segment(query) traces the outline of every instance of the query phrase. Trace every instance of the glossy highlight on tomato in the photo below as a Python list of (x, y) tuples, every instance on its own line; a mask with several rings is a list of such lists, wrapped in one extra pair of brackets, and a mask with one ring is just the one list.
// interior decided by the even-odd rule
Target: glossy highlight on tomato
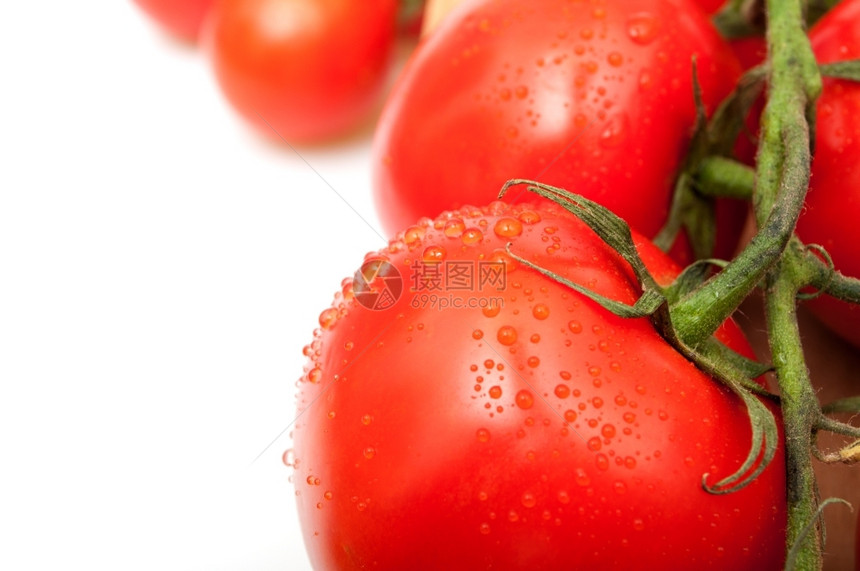
[(169, 32), (183, 39), (193, 42), (197, 40), (204, 19), (215, 0), (133, 0), (137, 5)]
[(228, 100), (241, 115), (268, 137), (293, 143), (315, 142), (341, 135), (367, 118), (381, 96), (396, 35), (397, 0), (223, 0), (215, 6), (205, 24), (204, 43), (218, 82)]
[[(392, 233), (423, 216), (436, 216), (441, 210), (490, 201), (504, 182), (515, 177), (536, 180), (575, 191), (610, 208), (647, 236), (654, 236), (666, 221), (674, 179), (687, 150), (695, 119), (692, 61), (695, 57), (705, 107), (710, 111), (730, 92), (740, 72), (738, 61), (696, 4), (677, 0), (655, 0), (570, 2), (566, 0), (478, 0), (458, 5), (412, 55), (388, 100), (375, 135), (373, 157), (375, 203), (385, 230)], [(736, 240), (744, 214), (728, 215), (724, 233)], [(514, 192), (504, 200), (522, 200), (527, 197)], [(735, 241), (721, 255), (731, 255)]]
[[(806, 207), (798, 222), (797, 233), (805, 242), (822, 245), (831, 257), (836, 269), (851, 277), (860, 278), (860, 257), (857, 253), (860, 242), (860, 143), (860, 83), (824, 77), (824, 89), (817, 103), (816, 136), (809, 189), (806, 199)], [(843, 0), (810, 29), (810, 41), (819, 64), (860, 58), (860, 0)], [(860, 348), (860, 307), (824, 296), (808, 302), (808, 307), (830, 328)]]
[[(309, 359), (299, 389), (293, 448), (284, 455), (290, 467), (306, 546), (315, 569), (651, 569), (672, 568), (781, 569), (785, 528), (785, 478), (781, 446), (771, 465), (751, 485), (735, 493), (713, 496), (702, 489), (703, 474), (711, 484), (737, 470), (747, 453), (751, 437), (747, 413), (739, 401), (668, 345), (648, 319), (621, 319), (581, 295), (511, 258), (505, 249), (616, 300), (632, 303), (640, 291), (629, 267), (583, 224), (556, 206), (494, 203), (482, 208), (465, 207), (401, 231), (386, 249), (368, 255), (364, 263), (389, 264), (402, 276), (404, 289), (393, 305), (377, 312), (356, 300), (354, 282), (346, 279), (304, 352)], [(635, 240), (646, 264), (661, 284), (672, 279), (679, 268), (637, 233)], [(738, 328), (728, 322), (718, 335), (741, 352), (749, 349)]]

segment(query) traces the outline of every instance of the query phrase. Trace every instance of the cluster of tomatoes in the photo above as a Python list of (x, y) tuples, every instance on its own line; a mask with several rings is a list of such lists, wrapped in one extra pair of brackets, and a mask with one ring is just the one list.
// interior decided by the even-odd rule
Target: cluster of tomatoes
[[(667, 224), (679, 174), (684, 170), (700, 111), (710, 114), (734, 90), (744, 70), (764, 60), (764, 38), (727, 41), (710, 22), (721, 1), (660, 0), (464, 0), (417, 47), (388, 97), (373, 142), (374, 192), (380, 218), (392, 238), (386, 249), (369, 254), (353, 278), (345, 280), (304, 351), (309, 360), (299, 384), (298, 414), (289, 455), (306, 545), (314, 567), (392, 569), (657, 568), (780, 569), (785, 562), (786, 476), (783, 449), (750, 484), (732, 493), (712, 494), (711, 484), (737, 470), (749, 453), (751, 430), (744, 404), (670, 346), (648, 318), (623, 319), (563, 281), (579, 284), (598, 295), (632, 306), (641, 291), (636, 277), (620, 255), (561, 207), (515, 186), (500, 200), (495, 199), (504, 182), (517, 177), (564, 188), (604, 205), (630, 224), (638, 253), (657, 282), (668, 285), (693, 258), (694, 237), (680, 233), (667, 256), (650, 242)], [(396, 28), (396, 0), (242, 0), (167, 2), (137, 0), (187, 38), (196, 38), (206, 11), (202, 35), (226, 95), (251, 122), (293, 143), (329, 136), (364, 118), (380, 92)], [(840, 272), (860, 278), (860, 86), (848, 79), (825, 78), (817, 115), (811, 185), (797, 231), (802, 241), (820, 245)], [(810, 42), (820, 64), (860, 58), (860, 0), (843, 0), (809, 29)], [(738, 249), (749, 209), (745, 201), (709, 198), (715, 212), (715, 256), (729, 258)], [(809, 305), (835, 331), (860, 347), (860, 308), (822, 296)], [(728, 321), (716, 336), (728, 347), (753, 357), (738, 327)], [(729, 159), (754, 163), (756, 117)]]
[(415, 34), (420, 22), (420, 2), (415, 0), (364, 0), (360, 2), (347, 0), (134, 0), (137, 4), (174, 35), (187, 41), (200, 44), (210, 60), (218, 83), (227, 99), (240, 114), (269, 138), (285, 140), (292, 144), (323, 141), (344, 134), (369, 119), (383, 92), (398, 34)]

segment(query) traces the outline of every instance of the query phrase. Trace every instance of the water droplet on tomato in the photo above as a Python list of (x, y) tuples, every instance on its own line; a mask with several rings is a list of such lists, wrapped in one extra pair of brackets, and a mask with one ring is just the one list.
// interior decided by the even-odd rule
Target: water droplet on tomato
[(473, 245), (479, 243), (483, 238), (483, 234), (481, 230), (477, 228), (469, 228), (464, 231), (460, 237), (462, 242), (467, 245)]
[(495, 362), (491, 359), (486, 359), (483, 364), (486, 369), (489, 370), (493, 369), (495, 365)]
[(515, 237), (521, 235), (523, 227), (522, 222), (517, 219), (509, 217), (505, 217), (498, 220), (494, 226), (494, 232), (497, 236), (507, 238)]
[(530, 225), (536, 224), (541, 221), (541, 217), (539, 213), (531, 210), (525, 210), (519, 214), (518, 219), (525, 224)]
[(557, 397), (562, 399), (567, 398), (570, 394), (570, 389), (567, 385), (559, 384), (554, 388), (554, 393)]
[(509, 346), (514, 344), (517, 340), (518, 335), (516, 330), (514, 327), (507, 325), (500, 327), (497, 333), (497, 340), (503, 345)]
[(366, 459), (371, 459), (375, 457), (376, 452), (374, 448), (372, 447), (368, 447), (364, 449), (363, 454)]
[(436, 263), (440, 262), (446, 258), (447, 252), (445, 248), (441, 246), (428, 246), (424, 251), (422, 257), (424, 262), (431, 263)]
[(595, 377), (599, 376), (601, 373), (601, 368), (596, 366), (593, 366), (589, 367), (588, 372), (590, 376)]
[(472, 337), (477, 340), (482, 339), (483, 337), (483, 331), (479, 329), (475, 329), (472, 333)]
[(333, 499), (333, 493), (330, 491), (326, 491), (324, 494), (324, 498), (329, 501)]
[(642, 45), (646, 45), (652, 42), (657, 36), (659, 32), (659, 22), (651, 13), (643, 12), (630, 16), (627, 21), (627, 31), (628, 35), (633, 42)]
[(309, 371), (307, 376), (309, 381), (314, 384), (319, 383), (322, 377), (322, 370), (318, 367), (314, 367)]
[(574, 411), (569, 409), (564, 412), (564, 418), (566, 422), (571, 423), (575, 421), (577, 417), (577, 413)]
[(293, 468), (295, 467), (295, 454), (293, 448), (288, 449), (283, 453), (282, 458), (283, 463), (288, 467)]
[(582, 326), (579, 322), (575, 321), (570, 321), (568, 324), (568, 328), (572, 333), (577, 334), (581, 333), (582, 331)]
[(586, 472), (581, 468), (577, 468), (575, 472), (575, 481), (579, 486), (584, 487), (588, 486), (591, 482), (590, 478)]
[(613, 148), (618, 147), (625, 143), (629, 129), (629, 119), (625, 113), (620, 113), (610, 117), (600, 135), (599, 142), (605, 148)]
[(530, 341), (533, 343), (537, 343), (540, 342), (540, 335), (536, 333), (530, 337)]
[(633, 526), (634, 530), (639, 531), (640, 531), (644, 530), (645, 524), (644, 526), (644, 521), (641, 519), (637, 518), (633, 520)]
[(502, 389), (498, 385), (491, 387), (488, 392), (489, 396), (494, 399), (497, 399), (501, 397), (503, 393)]
[(537, 504), (537, 499), (535, 495), (531, 492), (526, 492), (522, 495), (521, 502), (525, 508), (532, 508)]
[(608, 457), (604, 454), (600, 453), (595, 456), (595, 464), (599, 470), (607, 470), (609, 467), (609, 461)]
[(594, 397), (592, 400), (592, 404), (594, 408), (598, 409), (602, 407), (604, 403), (603, 399), (599, 397)]
[(593, 38), (594, 33), (592, 29), (588, 28), (585, 28), (580, 31), (580, 37), (585, 40), (589, 40)]
[(533, 307), (532, 314), (536, 319), (543, 320), (549, 317), (550, 311), (548, 306), (544, 304), (538, 304)]
[(486, 428), (478, 429), (476, 434), (478, 441), (484, 443), (489, 441), (490, 437), (490, 433)]
[(338, 309), (331, 307), (321, 312), (318, 319), (320, 325), (323, 330), (330, 330), (335, 324), (338, 318)]
[(527, 365), (531, 368), (537, 368), (540, 364), (540, 360), (538, 357), (534, 356), (530, 356), (527, 360)]
[(570, 502), (570, 496), (568, 492), (564, 490), (562, 490), (558, 492), (557, 497), (558, 501), (562, 504), (569, 504)]
[(490, 532), (490, 527), (488, 523), (481, 523), (479, 527), (479, 532), (483, 535), (488, 535)]
[(529, 409), (533, 406), (534, 402), (534, 398), (531, 392), (524, 389), (519, 391), (516, 395), (515, 399), (516, 405), (520, 408), (525, 410)]
[(418, 226), (413, 226), (405, 230), (403, 236), (403, 242), (408, 245), (413, 245), (420, 241), (424, 237), (425, 233), (424, 229)]
[(624, 413), (622, 417), (625, 422), (629, 424), (632, 424), (635, 420), (636, 417), (634, 413), (628, 411)]
[(465, 223), (460, 219), (451, 219), (446, 222), (444, 227), (443, 232), (447, 237), (455, 238), (460, 237), (466, 228)]
[(614, 67), (618, 67), (622, 65), (624, 60), (623, 56), (618, 52), (612, 52), (608, 54), (607, 59), (608, 63)]
[(616, 433), (616, 429), (614, 425), (610, 424), (605, 424), (601, 430), (601, 434), (606, 438), (610, 438), (614, 437)]
[(653, 82), (652, 76), (650, 71), (646, 69), (642, 69), (639, 74), (638, 83), (639, 92), (643, 92), (648, 90), (653, 86)]
[(522, 85), (515, 88), (515, 96), (519, 99), (525, 99), (529, 94), (529, 90), (527, 86)]
[(589, 450), (596, 451), (600, 450), (602, 447), (602, 443), (600, 437), (591, 437), (587, 442), (587, 446)]

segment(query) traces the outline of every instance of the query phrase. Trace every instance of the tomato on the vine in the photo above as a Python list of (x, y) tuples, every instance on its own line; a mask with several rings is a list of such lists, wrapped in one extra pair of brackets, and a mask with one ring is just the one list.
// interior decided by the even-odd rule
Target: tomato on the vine
[[(805, 209), (798, 222), (797, 233), (805, 242), (822, 245), (831, 257), (836, 269), (851, 277), (860, 278), (860, 257), (857, 252), (860, 241), (860, 148), (860, 83), (825, 77), (823, 91), (818, 101), (812, 174)], [(844, 0), (816, 23), (810, 31), (811, 44), (819, 64), (860, 58), (860, 0)], [(808, 302), (808, 306), (829, 327), (854, 344), (860, 347), (860, 307), (833, 299), (825, 295)]]
[[(696, 115), (692, 77), (694, 57), (704, 105), (710, 110), (731, 90), (739, 74), (739, 64), (702, 11), (692, 2), (669, 0), (608, 0), (585, 5), (559, 0), (480, 0), (466, 3), (449, 13), (412, 56), (389, 98), (377, 128), (373, 156), (375, 202), (384, 228), (391, 233), (418, 219), (467, 204), (485, 204), (508, 178), (528, 178), (570, 189), (610, 208), (647, 236), (654, 236), (666, 221), (673, 184), (688, 147)], [(722, 229), (729, 240), (721, 255), (731, 254), (745, 215), (726, 215)]]
[(290, 142), (311, 142), (339, 135), (366, 119), (381, 95), (396, 34), (398, 0), (223, 0), (214, 6), (204, 26), (204, 41), (218, 81), (228, 101), (251, 123), (273, 138), (282, 138)]
[[(516, 205), (494, 202), (482, 208), (468, 207), (406, 229), (385, 250), (367, 256), (361, 272), (343, 283), (332, 307), (322, 312), (313, 340), (303, 351), (310, 359), (300, 382), (292, 449), (284, 455), (292, 473), (306, 546), (315, 569), (450, 569), (669, 568), (778, 569), (784, 557), (785, 479), (781, 447), (772, 463), (746, 488), (719, 496), (703, 490), (703, 475), (710, 484), (738, 469), (750, 448), (750, 423), (741, 401), (683, 357), (660, 336), (649, 319), (621, 319), (577, 292), (513, 259), (505, 249), (613, 299), (632, 304), (640, 289), (628, 265), (587, 227), (554, 204)], [(662, 284), (673, 278), (678, 269), (663, 253), (636, 233), (636, 244), (647, 266)], [(724, 341), (743, 352), (747, 343), (730, 321), (719, 333)]]
[(134, 2), (163, 27), (171, 33), (186, 40), (193, 42), (197, 40), (203, 20), (213, 4), (215, 0), (134, 0)]

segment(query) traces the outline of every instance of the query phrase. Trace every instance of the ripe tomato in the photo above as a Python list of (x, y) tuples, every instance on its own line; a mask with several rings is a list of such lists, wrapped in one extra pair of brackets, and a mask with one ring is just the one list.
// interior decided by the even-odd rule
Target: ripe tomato
[(204, 40), (217, 80), (230, 103), (249, 121), (269, 136), (293, 142), (308, 142), (339, 135), (367, 117), (381, 93), (396, 32), (397, 0), (371, 0), (360, 2), (352, 0), (224, 0), (215, 6), (206, 22)]
[(171, 33), (186, 40), (196, 41), (203, 21), (214, 0), (134, 0), (146, 13)]
[[(846, 275), (860, 278), (860, 258), (857, 254), (860, 241), (860, 172), (857, 167), (860, 162), (860, 84), (851, 81), (824, 78), (824, 88), (818, 103), (815, 147), (812, 168), (812, 175), (805, 209), (798, 222), (797, 233), (805, 242), (823, 245), (832, 258), (836, 268)], [(819, 63), (827, 63), (860, 57), (860, 0), (843, 0), (810, 30), (810, 40)], [(860, 307), (822, 296), (808, 303), (809, 307), (828, 326), (855, 345), (860, 346)]]
[[(610, 208), (647, 236), (654, 236), (666, 221), (675, 174), (686, 152), (695, 117), (691, 59), (696, 58), (704, 102), (709, 110), (730, 92), (739, 73), (739, 64), (698, 7), (683, 0), (612, 0), (573, 5), (565, 0), (478, 0), (457, 6), (414, 53), (388, 100), (376, 132), (373, 161), (375, 201), (384, 228), (391, 233), (424, 216), (434, 216), (444, 209), (488, 202), (507, 179), (527, 178), (570, 189)], [(730, 244), (722, 254), (731, 254), (744, 214), (728, 217)]]
[[(310, 362), (299, 384), (298, 413), (286, 462), (294, 467), (293, 477), (305, 542), (314, 568), (443, 569), (653, 569), (668, 568), (781, 569), (785, 520), (785, 481), (782, 451), (757, 480), (737, 493), (713, 496), (702, 489), (702, 474), (709, 473), (709, 482), (733, 472), (747, 454), (751, 435), (747, 415), (739, 401), (669, 346), (647, 319), (620, 319), (579, 294), (509, 258), (504, 247), (511, 242), (511, 251), (614, 299), (632, 304), (639, 288), (627, 265), (583, 224), (555, 206), (493, 203), (481, 209), (468, 207), (405, 230), (382, 252), (367, 256), (363, 271), (344, 283), (305, 350)], [(678, 270), (663, 253), (637, 235), (638, 246), (651, 271), (663, 283)], [(738, 329), (731, 323), (720, 334), (737, 348), (746, 344)]]

